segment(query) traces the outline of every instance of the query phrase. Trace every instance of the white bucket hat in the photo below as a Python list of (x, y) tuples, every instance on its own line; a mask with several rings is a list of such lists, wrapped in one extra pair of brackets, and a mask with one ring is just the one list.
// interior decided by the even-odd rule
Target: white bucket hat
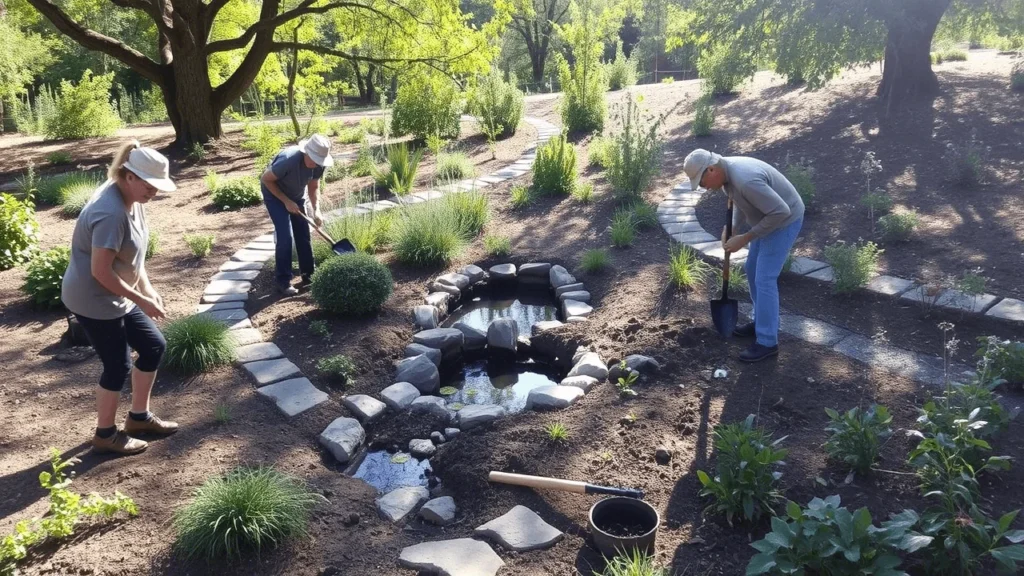
[(176, 190), (176, 185), (169, 179), (169, 162), (167, 158), (152, 148), (140, 147), (132, 150), (123, 166), (125, 169), (129, 170), (146, 182), (161, 191), (168, 192)]
[(699, 148), (687, 155), (684, 161), (683, 169), (690, 181), (692, 190), (697, 191), (700, 187), (700, 182), (706, 169), (711, 166), (716, 164), (723, 158), (718, 154)]
[(326, 138), (318, 134), (314, 134), (310, 138), (300, 141), (298, 145), (301, 151), (309, 156), (315, 163), (324, 168), (332, 166), (334, 162), (330, 154), (331, 142)]

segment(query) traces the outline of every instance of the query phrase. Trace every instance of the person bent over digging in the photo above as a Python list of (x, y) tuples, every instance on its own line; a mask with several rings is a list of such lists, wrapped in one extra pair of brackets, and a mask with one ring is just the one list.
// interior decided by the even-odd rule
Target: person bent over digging
[[(747, 157), (726, 157), (701, 149), (696, 149), (684, 159), (684, 170), (694, 188), (723, 189), (751, 226), (750, 231), (727, 238), (725, 228), (722, 234), (723, 249), (731, 254), (749, 245), (748, 254), (744, 266), (754, 307), (753, 321), (735, 329), (734, 335), (740, 337), (756, 337), (751, 346), (740, 354), (739, 359), (745, 362), (756, 362), (778, 354), (779, 306), (778, 278), (802, 226), (805, 207), (794, 186), (774, 167), (758, 159)], [(733, 222), (735, 231), (739, 221), (739, 212), (734, 212)]]
[(261, 177), (262, 196), (275, 229), (275, 243), (276, 288), (279, 293), (290, 296), (297, 294), (298, 290), (291, 285), (292, 276), (292, 239), (294, 238), (303, 287), (308, 285), (314, 270), (314, 262), (309, 225), (302, 215), (311, 213), (315, 226), (321, 226), (323, 221), (318, 199), (319, 185), (325, 169), (333, 165), (333, 159), (330, 154), (330, 141), (318, 133), (307, 139), (300, 141), (298, 145), (286, 148), (277, 154)]
[[(146, 449), (147, 443), (135, 437), (144, 434), (171, 434), (179, 430), (176, 423), (162, 420), (149, 411), (150, 395), (167, 343), (153, 320), (165, 317), (164, 302), (148, 279), (145, 264), (149, 233), (144, 205), (161, 192), (171, 192), (177, 188), (168, 177), (169, 161), (158, 152), (132, 141), (118, 151), (108, 171), (108, 179), (97, 189), (78, 217), (72, 237), (70, 262), (63, 278), (61, 298), (64, 304), (76, 317), (101, 361), (103, 369), (96, 395), (97, 426), (92, 443), (94, 451), (136, 454)], [(115, 423), (120, 393), (130, 372), (131, 376), (131, 407), (121, 431)], [(138, 355), (133, 367), (130, 355), (133, 349)]]

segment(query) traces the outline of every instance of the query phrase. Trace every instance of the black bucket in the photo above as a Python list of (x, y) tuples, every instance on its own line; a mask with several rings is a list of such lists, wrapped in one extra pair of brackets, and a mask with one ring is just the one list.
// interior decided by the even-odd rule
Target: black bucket
[(648, 555), (654, 555), (656, 535), (660, 522), (660, 515), (650, 504), (638, 499), (623, 497), (610, 497), (594, 503), (589, 513), (589, 525), (594, 542), (600, 552), (608, 559), (624, 552), (628, 554), (635, 550)]

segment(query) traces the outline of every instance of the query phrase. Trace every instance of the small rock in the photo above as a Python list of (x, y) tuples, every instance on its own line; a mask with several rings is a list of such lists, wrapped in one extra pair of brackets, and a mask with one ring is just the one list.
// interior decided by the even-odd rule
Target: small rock
[(359, 524), (361, 520), (361, 515), (355, 512), (349, 514), (344, 523), (347, 526), (353, 526)]
[(454, 286), (460, 290), (465, 290), (471, 283), (470, 278), (464, 275), (455, 273), (450, 273), (439, 276), (436, 280), (437, 283), (451, 285), (449, 286)]
[(442, 444), (446, 442), (446, 438), (442, 433), (438, 431), (431, 432), (431, 441), (435, 444)]
[(429, 305), (416, 305), (413, 310), (414, 323), (417, 328), (424, 330), (436, 328), (438, 324), (439, 313), (436, 307)]
[(424, 355), (404, 359), (398, 362), (397, 369), (396, 380), (402, 382), (408, 382), (417, 388), (420, 392), (427, 393), (437, 390), (440, 384), (440, 379), (437, 366)]
[(342, 417), (336, 419), (320, 434), (319, 441), (340, 463), (347, 463), (365, 439), (365, 431), (356, 419)]
[(505, 415), (507, 411), (502, 406), (487, 404), (472, 404), (465, 407), (458, 412), (458, 423), (461, 429), (467, 430), (493, 421)]
[(454, 286), (437, 282), (433, 282), (428, 285), (428, 291), (432, 293), (444, 293), (450, 296), (449, 300), (459, 300), (461, 297), (461, 290)]
[(427, 500), (429, 495), (427, 488), (420, 486), (415, 487), (403, 487), (392, 491), (377, 499), (377, 506), (379, 511), (384, 518), (396, 523), (404, 520), (406, 516)]
[(534, 337), (543, 332), (552, 329), (557, 328), (563, 325), (563, 323), (554, 319), (549, 321), (544, 321), (536, 322), (531, 328), (531, 335)]
[(519, 270), (519, 275), (522, 277), (527, 277), (534, 278), (532, 277), (547, 278), (551, 267), (550, 263), (528, 263), (521, 266)]
[(383, 389), (380, 393), (380, 395), (386, 405), (396, 410), (402, 410), (409, 406), (414, 400), (420, 396), (419, 390), (414, 386), (407, 382), (399, 382)]
[(484, 279), (485, 271), (481, 268), (475, 265), (467, 265), (460, 270), (459, 273), (469, 278), (472, 285)]
[(668, 448), (663, 446), (659, 446), (656, 451), (655, 458), (658, 463), (662, 465), (666, 465), (671, 460), (672, 454)]
[(629, 369), (638, 371), (642, 373), (655, 373), (660, 370), (661, 366), (654, 358), (648, 356), (637, 354), (631, 354), (626, 357), (625, 361)]
[[(435, 307), (439, 310), (439, 314), (442, 315), (447, 314), (449, 307), (449, 302), (453, 301), (457, 301), (459, 297), (444, 291), (431, 291), (424, 299), (424, 303)], [(449, 287), (453, 290), (457, 290), (455, 287)]]
[(493, 266), (489, 269), (489, 273), (493, 281), (510, 281), (516, 278), (517, 274), (517, 270), (515, 264), (501, 264)]
[(552, 385), (539, 387), (531, 390), (527, 396), (526, 409), (561, 409), (567, 407), (575, 402), (585, 394), (582, 389), (571, 386)]
[(450, 428), (445, 428), (444, 433), (445, 438), (449, 441), (453, 440), (457, 436), (462, 432), (459, 428), (449, 427)]
[(374, 420), (384, 412), (386, 405), (382, 402), (365, 394), (357, 394), (344, 397), (341, 403), (354, 414), (355, 414), (360, 421), (367, 422)]
[(609, 372), (608, 368), (596, 352), (586, 352), (574, 366), (566, 377), (583, 376), (588, 376), (600, 380), (604, 380), (609, 377)]
[(591, 299), (591, 294), (586, 291), (570, 291), (562, 294), (558, 299), (563, 302), (566, 300), (572, 300), (584, 303), (589, 303)]
[(584, 355), (591, 351), (586, 347), (582, 346), (578, 346), (572, 358), (572, 364), (576, 365)]
[(569, 299), (565, 299), (562, 303), (563, 316), (569, 319), (575, 317), (587, 317), (593, 312), (593, 308), (588, 304), (575, 300)]
[(319, 576), (338, 576), (342, 574), (341, 570), (334, 566), (326, 566), (321, 568), (319, 572)]
[(482, 331), (471, 326), (463, 322), (458, 322), (454, 324), (453, 328), (460, 331), (464, 336), (464, 346), (465, 350), (470, 351), (481, 350), (485, 348), (487, 344), (488, 338), (487, 334)]
[(588, 393), (588, 391), (599, 382), (598, 379), (588, 376), (575, 376), (571, 377), (568, 377), (562, 380), (559, 384), (563, 386), (571, 386), (579, 388)]
[(409, 452), (415, 457), (422, 459), (428, 458), (434, 455), (436, 448), (434, 444), (431, 440), (421, 439), (412, 439), (409, 444)]
[(727, 370), (723, 369), (716, 369), (713, 374), (713, 378), (716, 379), (723, 379), (728, 377), (728, 373)]
[(456, 514), (456, 506), (453, 498), (449, 496), (442, 496), (444, 497), (435, 498), (427, 502), (419, 512), (419, 516), (428, 522), (438, 525), (443, 526), (450, 524), (455, 518)]
[(436, 396), (419, 396), (410, 405), (411, 412), (422, 412), (441, 419), (449, 419), (451, 416), (448, 410), (444, 399)]
[(551, 287), (557, 290), (559, 287), (576, 283), (576, 279), (563, 267), (559, 265), (554, 265), (549, 271), (549, 279)]
[(585, 285), (582, 283), (574, 283), (559, 287), (555, 289), (555, 295), (556, 299), (561, 300), (562, 295), (568, 292), (581, 291), (585, 291)]

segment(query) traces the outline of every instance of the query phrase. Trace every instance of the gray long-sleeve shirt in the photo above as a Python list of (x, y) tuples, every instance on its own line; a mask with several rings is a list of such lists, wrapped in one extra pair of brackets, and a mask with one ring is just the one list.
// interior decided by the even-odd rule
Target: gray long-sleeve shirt
[(742, 212), (751, 227), (750, 234), (755, 238), (759, 238), (803, 218), (805, 208), (802, 200), (793, 185), (774, 167), (760, 160), (750, 157), (734, 156), (722, 158), (726, 175), (725, 190), (734, 203), (734, 229), (739, 221), (739, 212)]

